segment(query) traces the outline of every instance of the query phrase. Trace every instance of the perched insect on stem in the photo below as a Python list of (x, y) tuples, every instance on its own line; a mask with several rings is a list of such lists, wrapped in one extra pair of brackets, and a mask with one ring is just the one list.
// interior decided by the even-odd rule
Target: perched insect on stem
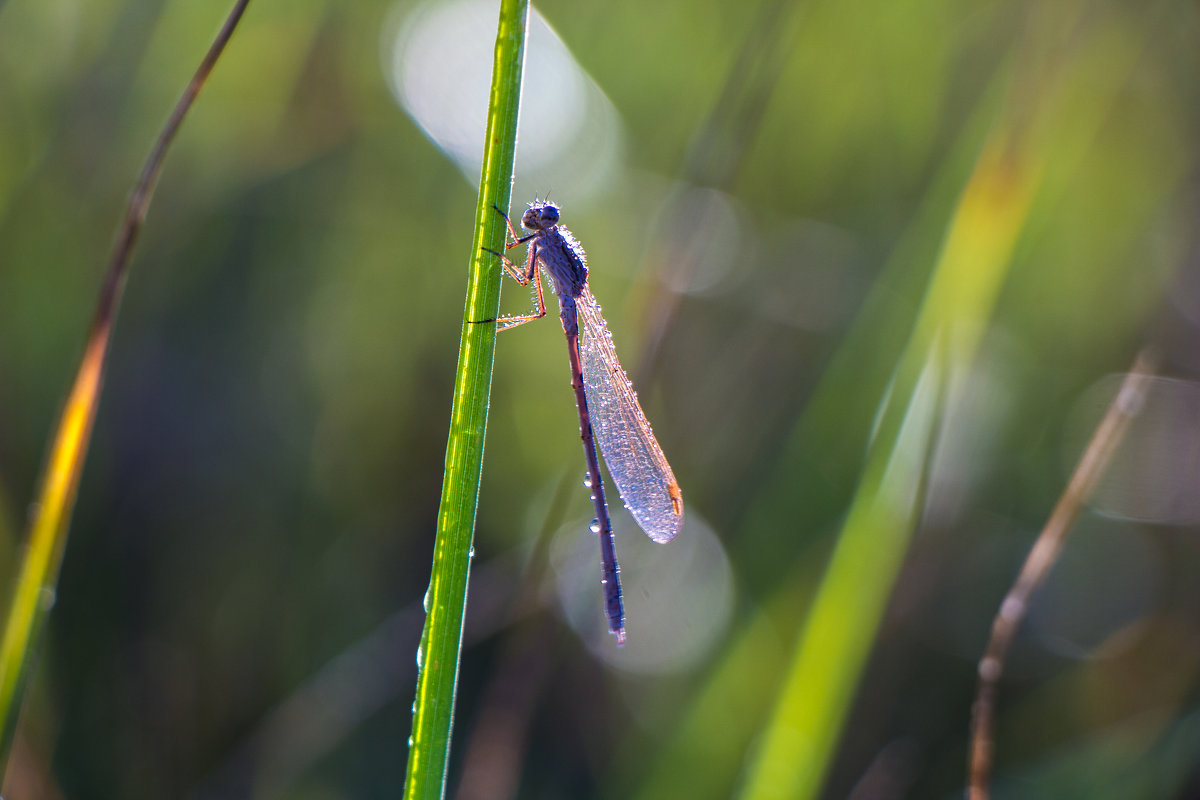
[(682, 524), (683, 506), (681, 490), (655, 438), (630, 381), (619, 362), (601, 310), (588, 288), (586, 254), (570, 232), (559, 224), (559, 208), (552, 203), (535, 201), (522, 216), (521, 225), (531, 233), (520, 237), (506, 214), (497, 208), (507, 222), (512, 241), (506, 244), (506, 249), (527, 245), (527, 256), (523, 268), (498, 252), (506, 273), (522, 285), (534, 284), (536, 308), (532, 314), (499, 318), (499, 330), (507, 330), (547, 315), (539, 268), (544, 270), (559, 301), (560, 317), (567, 342), (570, 367), (591, 491), (596, 513), (590, 530), (600, 535), (606, 612), (609, 628), (619, 645), (625, 642), (624, 612), (615, 547), (595, 444), (599, 447), (622, 500), (645, 533), (656, 542), (667, 543), (678, 534)]

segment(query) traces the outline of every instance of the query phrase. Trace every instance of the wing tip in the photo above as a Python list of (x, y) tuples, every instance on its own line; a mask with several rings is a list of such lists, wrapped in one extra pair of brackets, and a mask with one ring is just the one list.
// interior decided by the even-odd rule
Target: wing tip
[(648, 536), (654, 541), (659, 544), (667, 544), (676, 538), (682, 527), (682, 517), (680, 516), (675, 518), (673, 526), (668, 529), (663, 530), (652, 533), (648, 532)]
[(666, 544), (673, 540), (679, 533), (682, 527), (683, 513), (683, 505), (682, 494), (677, 482), (672, 480), (668, 487), (668, 491), (672, 508), (671, 524), (662, 530), (653, 533), (647, 532), (651, 539), (660, 544)]

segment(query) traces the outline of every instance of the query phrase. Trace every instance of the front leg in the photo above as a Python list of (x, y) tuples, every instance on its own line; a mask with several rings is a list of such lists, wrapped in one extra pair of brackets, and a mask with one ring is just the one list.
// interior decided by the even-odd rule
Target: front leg
[(508, 215), (493, 203), (493, 207), (504, 219), (507, 226), (509, 235), (513, 241), (506, 243), (506, 249), (511, 249), (530, 240), (536, 236), (537, 232), (529, 234), (523, 237), (519, 236)]
[[(515, 264), (503, 254), (486, 247), (482, 249), (499, 257), (506, 273), (521, 285), (527, 285), (529, 281), (536, 276), (536, 243), (529, 247), (525, 267), (525, 272), (523, 276)], [(504, 218), (511, 241), (506, 238), (505, 251), (526, 243), (538, 236), (536, 232), (520, 237), (507, 214), (493, 203), (493, 209)]]

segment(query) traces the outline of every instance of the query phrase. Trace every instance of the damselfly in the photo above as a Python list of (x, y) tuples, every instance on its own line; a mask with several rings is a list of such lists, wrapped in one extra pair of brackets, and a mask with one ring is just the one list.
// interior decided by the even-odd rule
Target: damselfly
[(512, 240), (505, 245), (507, 250), (526, 243), (528, 250), (523, 269), (498, 252), (506, 273), (522, 285), (534, 284), (536, 308), (532, 314), (499, 318), (499, 330), (506, 330), (547, 315), (539, 267), (544, 270), (559, 301), (560, 316), (566, 339), (590, 487), (596, 513), (590, 529), (600, 536), (603, 567), (602, 579), (609, 630), (621, 645), (625, 642), (624, 612), (614, 540), (594, 443), (598, 445), (623, 502), (645, 533), (656, 542), (667, 543), (677, 535), (682, 525), (683, 504), (680, 488), (641, 408), (631, 382), (619, 362), (601, 310), (588, 287), (586, 255), (569, 230), (559, 224), (559, 208), (552, 203), (535, 201), (522, 216), (521, 225), (531, 233), (520, 237), (503, 211)]

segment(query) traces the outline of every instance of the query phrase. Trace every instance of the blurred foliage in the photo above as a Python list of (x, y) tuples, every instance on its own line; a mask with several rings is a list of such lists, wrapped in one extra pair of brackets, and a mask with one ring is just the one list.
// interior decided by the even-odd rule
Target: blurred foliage
[[(554, 0), (537, 7), (620, 117), (621, 158), (591, 195), (555, 197), (590, 256), (593, 287), (688, 501), (684, 540), (710, 527), (728, 552), (733, 603), (711, 646), (657, 671), (625, 667), (565, 613), (558, 542), (585, 539), (589, 509), (560, 333), (550, 319), (499, 340), (449, 783), (530, 797), (727, 797), (742, 787), (859, 478), (874, 422), (979, 151), (999, 120), (1023, 122), (1041, 177), (980, 348), (941, 417), (921, 515), (824, 786), (824, 797), (948, 797), (961, 792), (974, 668), (998, 602), (1078, 455), (1079, 399), (1151, 338), (1163, 345), (1166, 373), (1191, 383), (1200, 371), (1195, 161), (1198, 127), (1196, 8), (1184, 4), (1075, 0), (1039, 2), (570, 3)], [(388, 74), (396, 26), (414, 4), (255, 1), (169, 156), (133, 265), (55, 608), (8, 780), (42, 784), (44, 797), (390, 797), (402, 782), (422, 599), (428, 582), (476, 191), (395, 101)], [(0, 5), (0, 500), (0, 575), (8, 576), (48, 436), (77, 362), (106, 256), (136, 169), (227, 8), (175, 0), (4, 0)], [(1087, 513), (1066, 551), (1094, 555), (1055, 575), (1021, 635), (1000, 696), (997, 797), (1188, 797), (1196, 790), (1198, 520), (1141, 520)], [(631, 532), (617, 532), (630, 592), (630, 652), (654, 652), (655, 637), (638, 638), (636, 608), (706, 587), (656, 584)], [(585, 594), (599, 615), (598, 558), (588, 540)], [(504, 310), (524, 309), (525, 293), (507, 291)], [(556, 186), (521, 186), (516, 201)]]

